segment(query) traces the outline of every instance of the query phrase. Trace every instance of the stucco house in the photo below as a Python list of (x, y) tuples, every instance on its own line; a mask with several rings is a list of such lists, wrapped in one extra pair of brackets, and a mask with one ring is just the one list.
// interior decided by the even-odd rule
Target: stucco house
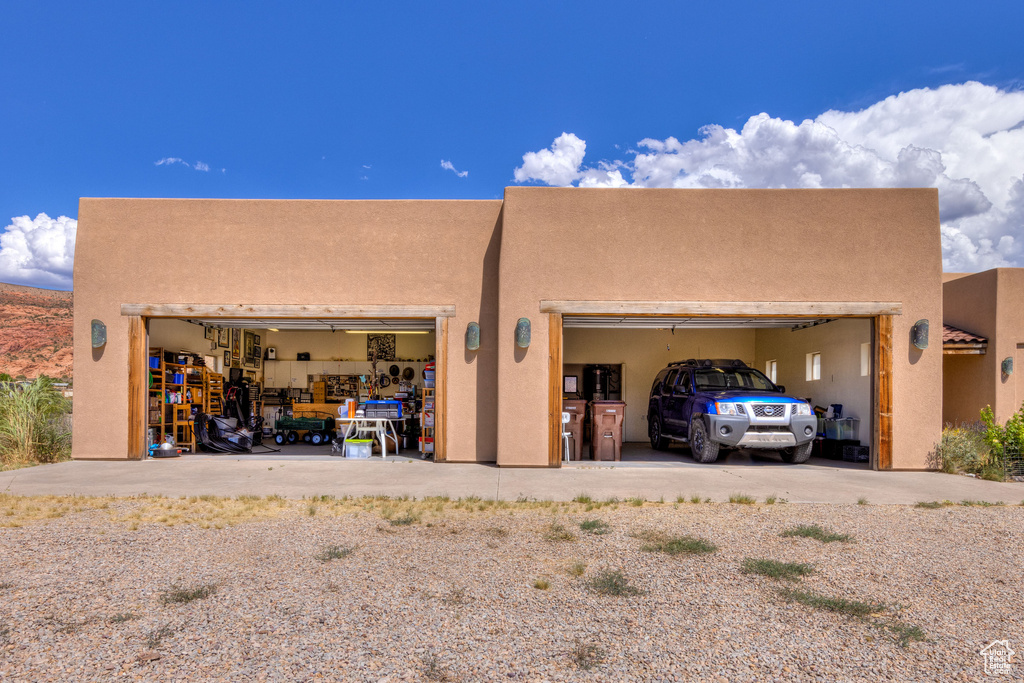
[[(161, 363), (159, 351), (191, 350), (225, 375), (236, 349), (222, 349), (219, 337), (246, 329), (246, 372), (266, 390), (304, 394), (322, 378), (365, 374), (367, 334), (394, 333), (394, 366), (421, 376), (433, 359), (433, 449), (436, 462), (496, 462), (499, 466), (558, 467), (562, 462), (561, 415), (568, 377), (583, 377), (593, 367), (613, 368), (617, 382), (607, 390), (626, 403), (624, 441), (640, 443), (647, 439), (647, 398), (654, 375), (669, 362), (689, 358), (739, 358), (762, 371), (770, 367), (787, 391), (819, 405), (840, 404), (860, 421), (860, 436), (876, 469), (926, 469), (943, 424), (943, 344), (915, 345), (911, 336), (917, 322), (930, 320), (935, 343), (944, 317), (938, 196), (932, 189), (713, 190), (509, 187), (501, 200), (441, 201), (81, 199), (75, 267), (75, 414), (73, 456), (78, 459), (144, 458), (153, 414), (161, 417), (167, 392), (152, 390), (150, 363)], [(979, 321), (951, 316), (947, 303), (946, 321), (995, 339)], [(94, 347), (90, 342), (93, 320), (106, 327), (106, 343)], [(516, 329), (529, 322), (529, 346), (517, 346)]]
[(944, 343), (943, 370), (943, 420), (953, 424), (977, 422), (981, 408), (991, 406), (998, 422), (1004, 422), (1024, 404), (1024, 289), (1024, 268), (998, 268), (973, 274), (945, 274), (943, 288), (943, 321), (959, 331), (954, 340)]

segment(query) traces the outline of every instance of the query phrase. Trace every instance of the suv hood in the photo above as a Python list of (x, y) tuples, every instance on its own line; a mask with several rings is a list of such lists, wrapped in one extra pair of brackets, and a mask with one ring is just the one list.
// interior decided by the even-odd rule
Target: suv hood
[(783, 394), (771, 392), (736, 390), (724, 390), (722, 391), (705, 391), (699, 392), (702, 396), (714, 401), (729, 402), (754, 402), (777, 403), (803, 403), (803, 400)]

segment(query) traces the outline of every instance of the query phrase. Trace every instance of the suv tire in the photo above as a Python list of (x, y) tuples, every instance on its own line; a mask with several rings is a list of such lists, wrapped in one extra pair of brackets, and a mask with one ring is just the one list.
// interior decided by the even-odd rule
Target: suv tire
[(711, 463), (716, 461), (719, 454), (720, 444), (711, 441), (708, 437), (704, 423), (700, 417), (694, 416), (692, 422), (689, 441), (692, 455), (697, 462), (704, 463)]
[(660, 418), (655, 416), (651, 420), (649, 428), (649, 437), (652, 448), (659, 451), (664, 451), (668, 450), (669, 443), (663, 434)]
[(782, 460), (787, 463), (798, 464), (806, 462), (810, 457), (813, 445), (813, 440), (808, 442), (780, 452)]

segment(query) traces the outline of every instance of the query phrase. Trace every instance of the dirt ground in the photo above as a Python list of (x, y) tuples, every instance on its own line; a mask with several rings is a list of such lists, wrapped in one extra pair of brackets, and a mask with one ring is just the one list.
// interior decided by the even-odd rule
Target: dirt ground
[[(479, 500), (216, 498), (81, 498), (0, 496), (0, 679), (34, 681), (124, 680), (593, 681), (986, 680), (982, 649), (999, 639), (1018, 651), (1024, 643), (1024, 506), (942, 505), (931, 507), (679, 501), (496, 502)], [(1020, 678), (1024, 669), (1013, 662), (1009, 679)]]

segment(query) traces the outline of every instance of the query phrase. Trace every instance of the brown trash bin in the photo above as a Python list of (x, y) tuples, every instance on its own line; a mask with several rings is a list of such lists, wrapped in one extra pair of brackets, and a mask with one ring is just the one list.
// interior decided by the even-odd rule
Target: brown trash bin
[(591, 456), (593, 460), (616, 461), (621, 460), (621, 451), (623, 436), (624, 411), (626, 404), (621, 401), (602, 400), (591, 402)]
[(571, 460), (582, 460), (582, 449), (584, 420), (586, 411), (587, 401), (580, 399), (563, 399), (562, 404), (562, 411), (570, 414), (570, 420), (568, 424), (562, 425), (564, 431), (571, 432), (573, 445), (570, 454)]

